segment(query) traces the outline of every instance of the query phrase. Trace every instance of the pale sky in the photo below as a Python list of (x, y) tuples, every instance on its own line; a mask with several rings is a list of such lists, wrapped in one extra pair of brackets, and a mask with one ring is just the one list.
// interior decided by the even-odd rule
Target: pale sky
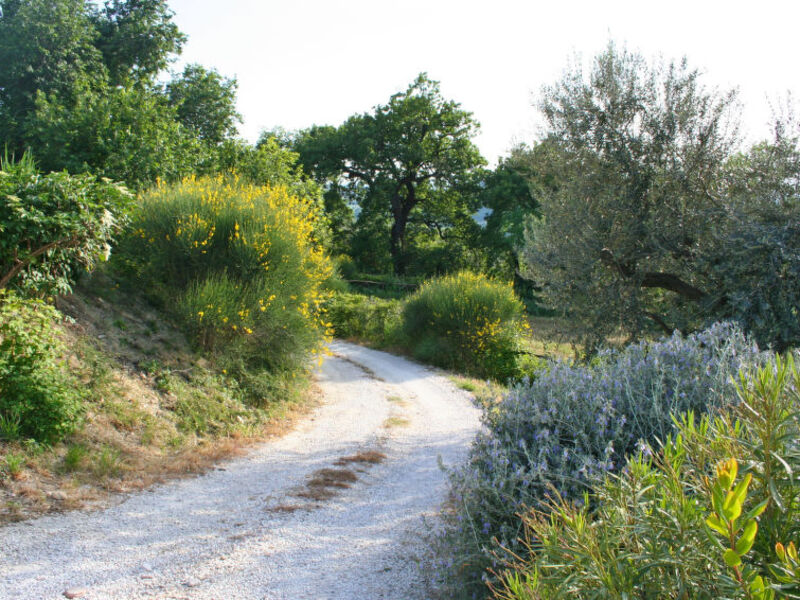
[(441, 82), (443, 96), (461, 103), (482, 124), (475, 142), (492, 164), (516, 143), (534, 140), (539, 118), (533, 104), (542, 86), (556, 82), (577, 52), (586, 62), (611, 40), (649, 57), (679, 58), (686, 55), (691, 66), (703, 70), (705, 83), (725, 89), (738, 87), (743, 108), (743, 129), (751, 140), (767, 137), (771, 103), (782, 100), (790, 90), (800, 97), (800, 0), (659, 0), (618, 1), (586, 0), (403, 0), (169, 0), (177, 25), (190, 37), (175, 71), (192, 61), (239, 79), (238, 108), (244, 119), (239, 132), (253, 142), (261, 130), (279, 127), (292, 130), (319, 124), (337, 125), (353, 114), (365, 112), (406, 88), (420, 71)]

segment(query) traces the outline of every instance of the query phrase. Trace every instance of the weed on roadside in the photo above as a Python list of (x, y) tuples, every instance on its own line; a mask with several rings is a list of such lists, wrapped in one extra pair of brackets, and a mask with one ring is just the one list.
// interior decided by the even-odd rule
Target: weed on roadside
[(67, 473), (73, 473), (81, 469), (88, 456), (88, 452), (85, 446), (81, 444), (73, 444), (68, 447), (63, 459), (62, 466), (63, 471)]
[(92, 458), (91, 469), (95, 476), (102, 478), (111, 478), (119, 476), (122, 468), (121, 452), (116, 448), (108, 446), (104, 446)]
[(22, 477), (23, 468), (26, 462), (26, 458), (24, 454), (19, 454), (12, 452), (8, 452), (5, 457), (4, 461), (3, 470), (7, 475), (14, 479), (18, 479)]

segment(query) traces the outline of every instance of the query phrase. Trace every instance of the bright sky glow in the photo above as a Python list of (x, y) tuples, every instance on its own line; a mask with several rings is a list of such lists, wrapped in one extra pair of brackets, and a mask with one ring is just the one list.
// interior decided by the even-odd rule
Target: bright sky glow
[(534, 140), (539, 117), (532, 105), (541, 87), (557, 80), (577, 52), (587, 61), (612, 39), (649, 57), (679, 58), (687, 55), (690, 65), (704, 71), (706, 84), (726, 89), (738, 86), (743, 107), (743, 130), (750, 140), (767, 137), (771, 103), (779, 103), (790, 89), (800, 94), (800, 0), (675, 0), (667, 1), (551, 0), (404, 0), (169, 0), (179, 27), (190, 37), (175, 71), (187, 62), (196, 62), (238, 79), (242, 135), (253, 142), (261, 130), (279, 127), (292, 130), (319, 124), (337, 125), (353, 114), (365, 112), (407, 86), (420, 71), (441, 82), (444, 97), (458, 101), (481, 122), (481, 132), (476, 141), (484, 156), (493, 163), (516, 143)]

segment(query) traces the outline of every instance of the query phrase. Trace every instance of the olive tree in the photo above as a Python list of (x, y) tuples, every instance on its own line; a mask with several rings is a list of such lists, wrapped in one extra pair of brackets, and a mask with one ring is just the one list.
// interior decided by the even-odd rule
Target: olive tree
[(650, 64), (641, 56), (610, 44), (594, 61), (587, 75), (578, 66), (567, 72), (562, 80), (544, 89), (539, 105), (547, 126), (543, 142), (549, 150), (537, 154), (543, 161), (536, 168), (556, 179), (539, 198), (542, 217), (530, 226), (524, 255), (529, 275), (543, 286), (543, 291), (551, 306), (567, 309), (595, 341), (621, 329), (634, 336), (653, 326), (668, 331), (690, 327), (699, 320), (697, 308), (720, 300), (713, 295), (713, 278), (699, 260), (708, 249), (719, 220), (727, 214), (718, 187), (720, 175), (737, 143), (736, 100), (734, 92), (720, 93), (702, 86), (699, 74), (685, 62)]

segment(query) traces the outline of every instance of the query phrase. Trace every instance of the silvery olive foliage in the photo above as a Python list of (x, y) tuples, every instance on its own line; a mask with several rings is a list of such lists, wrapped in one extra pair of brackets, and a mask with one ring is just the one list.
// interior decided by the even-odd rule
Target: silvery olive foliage
[(501, 401), (486, 408), (483, 417), (485, 428), (473, 445), (468, 463), (450, 474), (455, 510), (445, 536), (460, 561), (444, 569), (462, 588), (465, 598), (482, 586), (481, 577), (493, 561), (492, 553), (504, 549), (524, 553), (520, 543), (521, 521), (518, 514), (526, 507), (542, 507), (557, 494), (581, 504), (584, 494), (599, 477), (624, 467), (626, 456), (666, 439), (674, 430), (673, 416), (691, 410), (700, 415), (736, 399), (734, 378), (742, 367), (762, 364), (767, 356), (733, 324), (716, 324), (708, 329), (685, 337), (678, 333), (655, 342), (641, 342), (619, 350), (604, 350), (588, 366), (557, 362), (535, 379), (523, 381), (512, 387)]
[(773, 137), (742, 151), (739, 143), (736, 95), (723, 94), (704, 85), (700, 73), (683, 62), (652, 62), (612, 43), (595, 58), (588, 73), (575, 66), (557, 83), (544, 89), (539, 104), (545, 123), (545, 134), (528, 158), (534, 183), (552, 182), (538, 187), (541, 218), (530, 222), (521, 258), (529, 277), (537, 283), (547, 306), (567, 313), (580, 328), (591, 351), (621, 331), (634, 339), (654, 332), (695, 331), (716, 321), (735, 320), (762, 345), (783, 351), (800, 343), (798, 307), (800, 262), (798, 223), (800, 198), (800, 128), (793, 116), (776, 116)]

